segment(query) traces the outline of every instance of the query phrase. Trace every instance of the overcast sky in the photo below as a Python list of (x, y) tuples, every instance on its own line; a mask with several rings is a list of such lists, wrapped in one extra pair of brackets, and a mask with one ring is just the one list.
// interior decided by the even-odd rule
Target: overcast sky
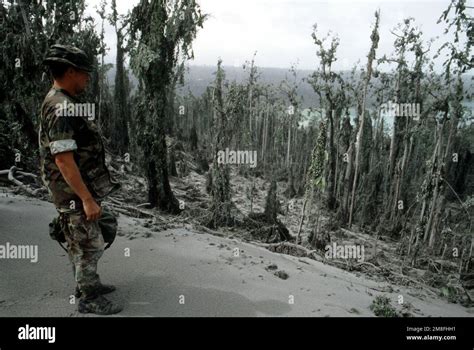
[[(423, 30), (425, 40), (440, 35), (440, 40), (433, 46), (433, 50), (448, 38), (443, 35), (444, 25), (436, 23), (441, 14), (447, 7), (450, 0), (334, 0), (327, 1), (310, 0), (198, 0), (203, 12), (211, 15), (199, 32), (194, 43), (195, 59), (189, 64), (202, 65), (216, 65), (218, 57), (222, 58), (225, 65), (237, 66), (252, 58), (253, 53), (257, 50), (256, 65), (263, 67), (273, 67), (288, 68), (297, 61), (299, 69), (314, 69), (317, 63), (314, 44), (311, 35), (313, 24), (317, 23), (319, 32), (325, 33), (330, 30), (339, 36), (340, 42), (335, 69), (350, 69), (358, 59), (365, 64), (370, 44), (370, 34), (375, 10), (380, 8), (381, 13), (379, 49), (376, 56), (393, 53), (394, 36), (389, 32), (405, 17), (414, 17), (418, 26)], [(106, 40), (110, 49), (106, 62), (113, 62), (115, 55), (115, 35), (111, 26), (106, 26)], [(119, 12), (124, 14), (136, 4), (138, 0), (118, 0)], [(101, 1), (97, 0), (88, 0), (88, 12), (98, 19), (93, 8)], [(468, 2), (474, 4), (474, 0)]]

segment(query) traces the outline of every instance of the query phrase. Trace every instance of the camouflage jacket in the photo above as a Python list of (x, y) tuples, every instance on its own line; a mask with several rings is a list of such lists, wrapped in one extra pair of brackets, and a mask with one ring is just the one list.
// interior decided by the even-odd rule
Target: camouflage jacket
[(91, 117), (73, 115), (61, 112), (70, 105), (79, 104), (79, 101), (61, 89), (52, 88), (47, 95), (42, 105), (39, 126), (39, 146), (41, 175), (43, 182), (48, 189), (54, 203), (59, 212), (65, 212), (74, 211), (82, 208), (82, 202), (65, 181), (54, 160), (55, 155), (64, 152), (73, 151), (75, 160), (84, 182), (95, 199), (99, 200), (118, 189), (120, 185), (112, 178), (105, 163), (105, 154), (102, 139), (97, 127)]

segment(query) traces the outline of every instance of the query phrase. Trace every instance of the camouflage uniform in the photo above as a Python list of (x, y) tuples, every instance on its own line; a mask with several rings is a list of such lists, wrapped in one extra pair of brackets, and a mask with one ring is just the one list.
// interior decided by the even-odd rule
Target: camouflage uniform
[(52, 88), (47, 95), (42, 105), (39, 132), (40, 165), (42, 178), (61, 217), (61, 223), (68, 246), (68, 253), (73, 266), (76, 281), (83, 298), (92, 297), (96, 288), (101, 284), (97, 271), (97, 263), (104, 250), (104, 240), (101, 230), (100, 222), (104, 225), (116, 226), (116, 220), (107, 210), (103, 210), (102, 217), (97, 221), (87, 221), (82, 206), (82, 202), (66, 182), (54, 160), (54, 156), (59, 153), (72, 151), (83, 180), (94, 198), (99, 204), (101, 199), (119, 188), (119, 184), (113, 180), (106, 166), (104, 148), (98, 128), (93, 121), (81, 116), (61, 116), (57, 111), (65, 103), (79, 103), (76, 99), (61, 89)]

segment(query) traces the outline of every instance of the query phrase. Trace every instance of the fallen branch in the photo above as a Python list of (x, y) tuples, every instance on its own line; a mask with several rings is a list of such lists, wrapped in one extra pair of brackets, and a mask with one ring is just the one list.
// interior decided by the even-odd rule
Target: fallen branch
[(306, 257), (319, 262), (323, 262), (324, 260), (317, 252), (317, 250), (311, 250), (301, 245), (286, 241), (276, 243), (269, 243), (253, 242), (254, 244), (265, 248), (270, 251), (278, 253), (283, 254), (289, 255), (297, 257)]
[(16, 173), (20, 174), (20, 175), (33, 178), (35, 181), (38, 177), (38, 176), (32, 173), (25, 172), (17, 170)]
[(110, 202), (106, 201), (105, 200), (105, 204), (110, 206), (119, 212), (120, 212), (127, 215), (141, 218), (139, 217), (157, 218), (154, 214), (135, 207), (123, 204), (118, 204), (113, 202), (109, 197)]
[(354, 267), (357, 267), (363, 265), (368, 265), (378, 270), (379, 270), (383, 269), (369, 262), (361, 262), (354, 265)]
[(7, 175), (9, 181), (18, 186), (23, 190), (33, 196), (37, 196), (40, 192), (44, 191), (44, 188), (40, 187), (40, 188), (33, 189), (26, 185), (15, 177), (16, 172), (17, 173), (21, 175), (31, 177), (35, 179), (36, 181), (37, 176), (31, 173), (28, 173), (21, 171), (20, 172), (16, 166), (12, 166), (9, 170), (2, 170), (0, 171), (0, 175)]
[(223, 236), (225, 235), (217, 231), (215, 231), (206, 227), (202, 225), (195, 224), (194, 226), (196, 230), (200, 230), (213, 235), (221, 237), (225, 237)]
[(138, 205), (135, 207), (137, 208), (143, 207), (150, 206), (150, 203), (143, 203)]
[(8, 179), (12, 182), (18, 186), (23, 187), (25, 186), (21, 181), (17, 180), (14, 176), (15, 173), (17, 168), (14, 166), (12, 166), (9, 171), (8, 174)]

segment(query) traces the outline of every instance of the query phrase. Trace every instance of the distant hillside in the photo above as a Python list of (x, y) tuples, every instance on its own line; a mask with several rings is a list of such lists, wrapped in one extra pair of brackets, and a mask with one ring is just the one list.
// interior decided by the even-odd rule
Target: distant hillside
[[(190, 66), (185, 76), (185, 86), (179, 90), (182, 92), (186, 93), (190, 91), (196, 96), (200, 95), (205, 91), (206, 87), (212, 83), (215, 78), (214, 73), (217, 67), (209, 66)], [(263, 84), (270, 84), (278, 87), (283, 80), (289, 75), (288, 69), (274, 68), (258, 67), (259, 77), (259, 82)], [(302, 80), (310, 75), (313, 72), (309, 70), (298, 70), (299, 88), (299, 93), (303, 100), (303, 106), (308, 107), (314, 104), (315, 99), (317, 98), (311, 86), (306, 82)], [(229, 81), (234, 81), (241, 82), (248, 79), (248, 72), (245, 72), (241, 66), (236, 67), (232, 66), (224, 66), (226, 77)]]
[[(179, 94), (186, 94), (190, 92), (195, 96), (199, 96), (203, 94), (206, 88), (214, 82), (216, 67), (212, 66), (188, 66), (185, 75), (185, 85), (177, 90)], [(299, 94), (303, 99), (303, 103), (302, 107), (306, 108), (317, 105), (318, 99), (312, 88), (307, 82), (302, 80), (312, 74), (313, 70), (298, 70), (298, 78), (300, 82), (299, 87)], [(278, 68), (258, 67), (259, 77), (259, 82), (265, 84), (271, 84), (278, 87), (281, 81), (285, 80), (286, 76), (290, 76), (288, 69)], [(234, 81), (241, 82), (248, 79), (248, 72), (244, 71), (242, 66), (224, 66), (226, 77), (229, 81)], [(465, 87), (467, 91), (472, 91), (472, 86), (473, 76), (467, 74), (464, 78)], [(109, 85), (113, 85), (115, 73), (115, 67), (108, 72)], [(134, 86), (138, 85), (137, 79), (132, 75), (131, 79)], [(343, 78), (348, 78), (349, 72), (342, 72)]]
[[(212, 66), (189, 66), (185, 73), (185, 85), (177, 90), (179, 94), (186, 94), (190, 91), (195, 96), (199, 96), (204, 93), (206, 88), (214, 82), (216, 67)], [(288, 73), (288, 69), (257, 67), (260, 74), (259, 79), (260, 83), (267, 84), (271, 84), (278, 86)], [(298, 77), (300, 81), (299, 93), (303, 100), (303, 107), (308, 107), (314, 104), (317, 98), (312, 88), (307, 82), (301, 81), (313, 72), (310, 70), (298, 70)], [(229, 81), (234, 81), (241, 82), (248, 78), (248, 73), (244, 71), (241, 66), (236, 67), (232, 66), (224, 66), (226, 77)], [(108, 73), (108, 79), (111, 86), (114, 84), (115, 68), (112, 68)], [(134, 86), (138, 85), (137, 79), (132, 75), (131, 79)]]

